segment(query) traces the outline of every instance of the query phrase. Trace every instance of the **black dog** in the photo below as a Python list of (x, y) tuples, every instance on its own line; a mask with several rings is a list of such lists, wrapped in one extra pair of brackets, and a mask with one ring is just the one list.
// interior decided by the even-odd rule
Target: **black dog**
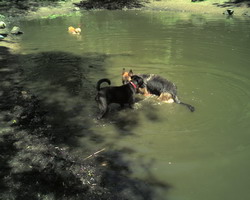
[(97, 119), (100, 119), (104, 117), (108, 110), (108, 105), (112, 103), (117, 103), (121, 105), (122, 108), (125, 104), (129, 104), (129, 108), (133, 108), (133, 104), (135, 103), (135, 95), (139, 87), (144, 87), (143, 79), (141, 77), (134, 75), (135, 76), (131, 76), (131, 80), (126, 84), (121, 86), (117, 86), (109, 87), (111, 86), (100, 88), (100, 87), (103, 82), (107, 82), (110, 86), (111, 82), (109, 79), (100, 79), (97, 83), (97, 87), (96, 87), (98, 92), (95, 98), (98, 104), (100, 110), (100, 114)]
[[(194, 107), (186, 103), (181, 102), (178, 98), (177, 95), (177, 88), (175, 84), (166, 79), (161, 77), (162, 76), (151, 74), (138, 74), (136, 75), (142, 78), (145, 85), (145, 87), (138, 90), (141, 94), (147, 95), (151, 95), (151, 94), (159, 96), (159, 99), (166, 102), (171, 103), (173, 102), (187, 106), (191, 112), (192, 112), (196, 111)], [(122, 74), (122, 82), (124, 83), (128, 82), (133, 75), (133, 71), (131, 70), (127, 73), (124, 68)]]

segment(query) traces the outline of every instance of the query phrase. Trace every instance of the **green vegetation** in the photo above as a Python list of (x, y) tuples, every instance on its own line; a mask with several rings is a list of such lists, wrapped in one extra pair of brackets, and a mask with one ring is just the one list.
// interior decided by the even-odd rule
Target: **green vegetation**
[(44, 6), (55, 6), (59, 4), (57, 3), (68, 1), (66, 0), (10, 0), (12, 1), (6, 0), (0, 0), (0, 13), (9, 16), (16, 16), (21, 15), (27, 12), (28, 11), (36, 11), (39, 7)]
[(80, 7), (82, 7), (86, 9), (100, 9), (98, 8), (105, 9), (110, 9), (110, 10), (128, 8), (138, 8), (143, 6), (143, 3), (147, 2), (144, 0), (88, 0), (86, 1), (82, 1), (79, 3), (74, 4)]

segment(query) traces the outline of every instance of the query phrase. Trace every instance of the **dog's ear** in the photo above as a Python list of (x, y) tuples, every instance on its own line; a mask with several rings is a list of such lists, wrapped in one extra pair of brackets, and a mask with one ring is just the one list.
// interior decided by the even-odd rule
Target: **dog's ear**
[(131, 68), (128, 74), (130, 75), (128, 76), (133, 76), (133, 72)]
[(123, 76), (126, 71), (125, 70), (125, 69), (126, 68), (123, 68), (122, 73)]

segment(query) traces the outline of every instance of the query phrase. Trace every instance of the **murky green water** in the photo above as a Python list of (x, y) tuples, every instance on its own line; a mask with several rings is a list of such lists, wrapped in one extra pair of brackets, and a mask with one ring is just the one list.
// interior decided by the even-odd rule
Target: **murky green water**
[[(97, 11), (93, 12), (85, 12), (78, 16), (39, 20), (25, 21), (20, 24), (25, 33), (22, 37), (20, 49), (24, 55), (21, 59), (26, 77), (25, 82), (30, 89), (52, 107), (57, 105), (64, 111), (64, 115), (52, 109), (58, 119), (58, 123), (68, 121), (77, 126), (81, 125), (85, 127), (68, 136), (67, 140), (77, 139), (78, 145), (74, 148), (113, 149), (129, 149), (131, 153), (126, 156), (127, 162), (131, 162), (131, 166), (134, 172), (133, 176), (142, 178), (146, 175), (145, 168), (150, 170), (151, 178), (172, 186), (171, 190), (159, 190), (159, 194), (165, 199), (176, 200), (245, 200), (250, 199), (249, 187), (250, 183), (249, 171), (250, 167), (250, 124), (250, 58), (250, 18), (227, 18), (223, 16), (209, 16), (178, 13), (139, 11)], [(108, 119), (98, 122), (94, 119), (98, 110), (94, 101), (96, 80), (105, 77), (110, 78), (114, 85), (121, 85), (120, 75), (123, 67), (132, 68), (135, 73), (150, 73), (159, 74), (175, 83), (178, 87), (178, 95), (181, 100), (196, 107), (196, 111), (192, 113), (183, 106), (175, 104), (161, 104), (154, 99), (148, 99), (138, 102), (135, 110), (126, 109), (119, 111), (113, 106)], [(82, 28), (82, 35), (70, 35), (67, 31), (67, 26), (78, 26)], [(86, 138), (86, 132), (92, 133)], [(95, 137), (94, 133), (98, 133), (100, 137)]]

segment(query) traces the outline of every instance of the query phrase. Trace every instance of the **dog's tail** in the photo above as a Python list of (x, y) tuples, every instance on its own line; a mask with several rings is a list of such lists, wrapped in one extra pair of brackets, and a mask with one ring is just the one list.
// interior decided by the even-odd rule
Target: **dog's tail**
[(195, 107), (191, 105), (180, 101), (176, 95), (173, 95), (174, 102), (179, 104), (187, 106), (187, 109), (188, 107), (190, 111), (193, 112), (195, 111)]
[(97, 91), (100, 91), (101, 88), (100, 87), (103, 82), (105, 82), (109, 84), (110, 86), (111, 82), (109, 79), (105, 78), (102, 78), (104, 79), (100, 79), (97, 83), (97, 86), (96, 87)]

